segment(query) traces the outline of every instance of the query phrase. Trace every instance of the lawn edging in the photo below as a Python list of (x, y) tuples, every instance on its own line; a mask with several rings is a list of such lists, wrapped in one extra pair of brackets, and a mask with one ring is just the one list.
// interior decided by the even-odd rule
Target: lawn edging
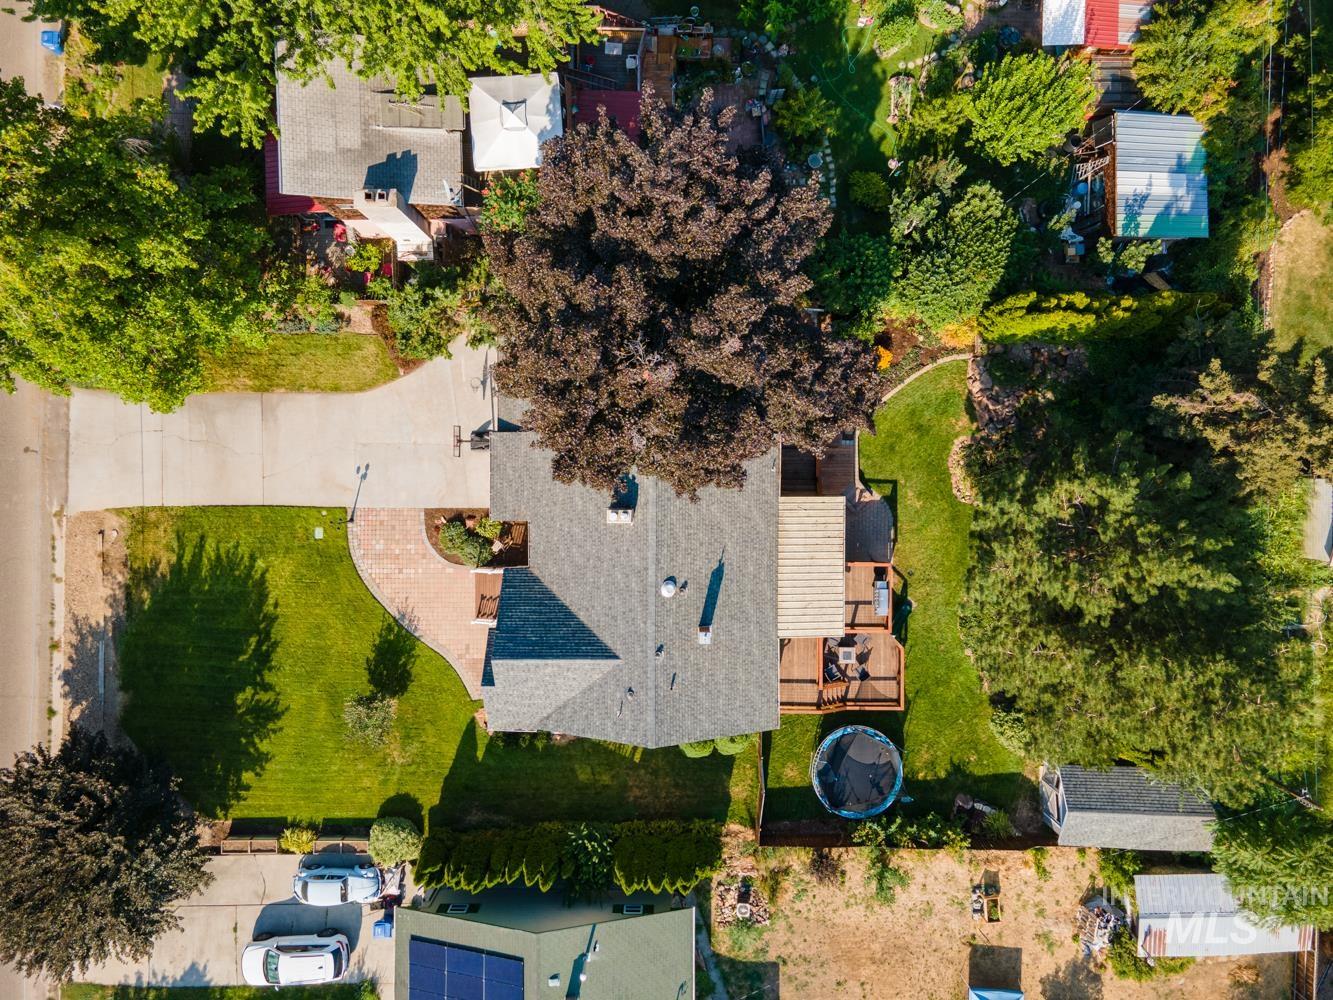
[(903, 381), (893, 387), (881, 397), (880, 402), (881, 407), (900, 391), (922, 376), (947, 363), (971, 360), (972, 352), (959, 352), (938, 358), (914, 372)]

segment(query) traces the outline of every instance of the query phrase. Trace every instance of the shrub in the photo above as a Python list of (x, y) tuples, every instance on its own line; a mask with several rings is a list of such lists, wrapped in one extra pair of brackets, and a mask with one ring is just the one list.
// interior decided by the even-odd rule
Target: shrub
[(481, 537), (492, 541), (497, 540), (503, 529), (503, 522), (486, 516), (481, 516), (478, 520), (474, 528), (475, 533)]
[(1034, 874), (1040, 882), (1051, 881), (1052, 875), (1047, 864), (1049, 853), (1046, 847), (1035, 847), (1029, 852), (1033, 865)]
[(862, 822), (853, 833), (854, 843), (877, 848), (908, 848), (943, 849), (957, 852), (970, 847), (970, 839), (959, 822), (936, 813), (929, 813), (916, 819), (909, 820), (897, 813), (891, 818), (880, 817)]
[(867, 873), (867, 882), (871, 885), (875, 899), (883, 905), (890, 906), (896, 901), (896, 890), (909, 884), (910, 878), (900, 869), (894, 865), (888, 852), (877, 851), (872, 854)]
[(478, 223), (484, 229), (500, 232), (511, 231), (520, 231), (524, 228), (527, 216), (539, 203), (540, 198), (536, 169), (504, 173), (489, 182), (488, 186), (483, 189), (483, 204)]
[(1043, 296), (1035, 292), (1024, 292), (1002, 300), (984, 310), (979, 321), (980, 333), (990, 343), (1012, 343), (1033, 340), (1057, 343), (1075, 343), (1093, 338), (1138, 337), (1158, 329), (1174, 331), (1177, 321), (1187, 314), (1210, 309), (1215, 301), (1212, 295), (1164, 291), (1136, 297), (1078, 292)]
[(886, 5), (886, 9), (879, 15), (875, 30), (875, 45), (880, 54), (887, 54), (911, 41), (917, 31), (918, 25), (916, 14), (909, 2), (904, 2), (900, 1)]
[(829, 129), (833, 113), (833, 106), (817, 87), (809, 86), (788, 94), (776, 106), (774, 115), (775, 125), (797, 150), (803, 152), (817, 146)]
[(374, 746), (382, 746), (388, 741), (396, 716), (396, 700), (371, 693), (349, 698), (344, 704), (343, 716), (348, 738), (354, 742)]
[(716, 752), (723, 756), (737, 756), (755, 743), (755, 734), (743, 734), (735, 736), (721, 737), (714, 741)]
[(867, 171), (856, 171), (850, 174), (849, 185), (849, 192), (852, 202), (874, 212), (887, 212), (891, 203), (892, 197), (888, 182), (881, 174)]
[(1117, 977), (1142, 982), (1164, 978), (1182, 973), (1190, 968), (1196, 960), (1192, 958), (1157, 958), (1151, 964), (1137, 955), (1137, 945), (1134, 934), (1126, 927), (1120, 927), (1113, 936), (1108, 951), (1108, 961)]
[[(1032, 739), (1023, 714), (1018, 711), (997, 708), (992, 711), (989, 724), (997, 743), (1006, 750), (1020, 758), (1027, 759), (1031, 753)], [(1003, 379), (997, 379), (1003, 384), (1009, 384)]]
[(1136, 852), (1124, 850), (1113, 851), (1108, 850), (1099, 852), (1098, 861), (1098, 869), (1099, 875), (1106, 887), (1121, 897), (1132, 902), (1134, 898), (1134, 876), (1142, 870), (1142, 859)]
[(887, 238), (864, 234), (842, 234), (825, 241), (811, 261), (810, 270), (819, 302), (833, 314), (853, 320), (855, 332), (873, 334), (873, 321), (881, 316), (888, 304), (897, 265), (897, 251)]
[(377, 272), (383, 261), (383, 252), (377, 244), (369, 242), (358, 242), (345, 257), (345, 266), (349, 271), (366, 272)]
[(947, 33), (961, 30), (965, 23), (963, 14), (944, 0), (920, 0), (917, 8), (919, 16), (932, 24), (939, 30)]
[(994, 842), (1006, 840), (1015, 836), (1017, 832), (1008, 813), (1002, 810), (997, 810), (986, 815), (982, 825), (982, 832), (987, 839)]
[(305, 826), (285, 827), (278, 840), (279, 850), (284, 853), (304, 855), (314, 851), (318, 837), (316, 829)]
[(602, 824), (581, 823), (568, 830), (564, 850), (561, 873), (568, 881), (571, 895), (579, 899), (590, 900), (596, 898), (611, 884), (613, 872), (613, 841), (609, 828)]
[(721, 864), (721, 842), (717, 825), (706, 822), (685, 822), (671, 821), (649, 822), (638, 821), (618, 825), (614, 856), (615, 883), (627, 894), (643, 890), (658, 893), (686, 893), (700, 881), (716, 872)]
[(379, 865), (391, 867), (405, 861), (415, 861), (419, 856), (422, 845), (422, 838), (415, 824), (409, 819), (391, 816), (378, 818), (371, 827), (368, 849), (373, 860)]
[(842, 882), (845, 877), (845, 870), (841, 861), (829, 850), (825, 848), (816, 848), (811, 853), (808, 864), (808, 870), (817, 883), (828, 885)]
[(683, 754), (687, 757), (696, 759), (706, 757), (713, 753), (716, 746), (715, 741), (711, 740), (703, 740), (681, 744), (679, 748)]
[(440, 529), (438, 538), (441, 546), (445, 551), (458, 556), (465, 564), (474, 567), (480, 567), (489, 563), (494, 555), (490, 540), (470, 530), (461, 521), (451, 521), (445, 523)]

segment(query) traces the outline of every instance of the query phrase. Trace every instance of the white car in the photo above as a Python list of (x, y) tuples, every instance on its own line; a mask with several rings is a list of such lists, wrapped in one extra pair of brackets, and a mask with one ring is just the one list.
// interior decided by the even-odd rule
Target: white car
[(320, 906), (335, 906), (347, 903), (363, 903), (378, 899), (382, 891), (382, 879), (379, 871), (373, 864), (360, 864), (350, 867), (339, 867), (323, 865), (302, 866), (293, 880), (293, 896), (303, 903)]
[(284, 986), (334, 983), (344, 978), (348, 969), (350, 950), (348, 937), (331, 929), (327, 929), (315, 934), (280, 936), (260, 934), (244, 949), (241, 960), (242, 976), (247, 984), (258, 986)]

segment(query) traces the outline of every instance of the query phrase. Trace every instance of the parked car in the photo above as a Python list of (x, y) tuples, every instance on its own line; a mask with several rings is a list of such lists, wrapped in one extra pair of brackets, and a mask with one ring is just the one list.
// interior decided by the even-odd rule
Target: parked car
[(350, 951), (349, 938), (333, 929), (325, 929), (316, 934), (279, 936), (261, 933), (244, 949), (241, 961), (242, 974), (246, 983), (255, 986), (278, 986), (334, 983), (344, 978), (348, 970)]
[(293, 881), (293, 894), (300, 901), (311, 905), (326, 906), (374, 901), (382, 894), (382, 878), (378, 869), (372, 864), (360, 864), (349, 867), (316, 864), (301, 867)]

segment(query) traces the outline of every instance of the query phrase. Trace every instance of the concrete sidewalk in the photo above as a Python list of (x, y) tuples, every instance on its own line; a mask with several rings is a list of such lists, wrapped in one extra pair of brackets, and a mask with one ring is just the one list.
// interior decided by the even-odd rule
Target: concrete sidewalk
[[(208, 394), (190, 397), (180, 409), (169, 414), (155, 414), (145, 405), (129, 405), (107, 392), (76, 390), (70, 403), (69, 512), (136, 506), (252, 505), (353, 506), (360, 485), (359, 505), (384, 508), (483, 507), (489, 506), (489, 453), (468, 448), (470, 432), (491, 427), (494, 411), (489, 368), (494, 352), (459, 347), (452, 359), (435, 359), (405, 378), (363, 393)], [(462, 436), (460, 454), (454, 457), (455, 428)]]
[(135, 963), (112, 962), (89, 970), (80, 981), (110, 985), (163, 986), (241, 986), (240, 955), (256, 933), (313, 933), (332, 926), (348, 936), (352, 949), (349, 977), (353, 980), (372, 978), (378, 983), (381, 997), (393, 996), (394, 968), (394, 941), (372, 938), (372, 925), (382, 914), (354, 904), (328, 908), (303, 905), (292, 898), (292, 879), (300, 860), (295, 855), (219, 856), (208, 863), (215, 880), (208, 889), (177, 908), (182, 926), (158, 939), (148, 960)]

